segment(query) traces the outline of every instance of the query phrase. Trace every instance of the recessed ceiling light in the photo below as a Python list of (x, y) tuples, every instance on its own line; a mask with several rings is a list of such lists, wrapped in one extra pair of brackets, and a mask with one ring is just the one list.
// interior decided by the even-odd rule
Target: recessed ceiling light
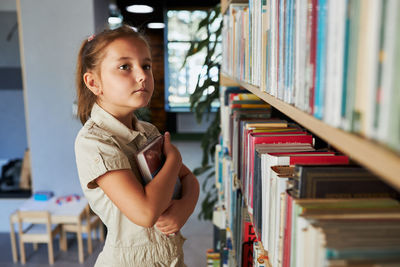
[(109, 17), (108, 19), (108, 23), (111, 24), (118, 24), (122, 23), (122, 18), (118, 17)]
[(150, 6), (146, 5), (129, 5), (131, 6), (127, 6), (126, 9), (128, 12), (135, 13), (149, 13), (153, 12), (154, 9)]
[(166, 26), (165, 25), (164, 23), (158, 23), (154, 22), (152, 23), (148, 23), (147, 26), (148, 28), (153, 29), (162, 29)]

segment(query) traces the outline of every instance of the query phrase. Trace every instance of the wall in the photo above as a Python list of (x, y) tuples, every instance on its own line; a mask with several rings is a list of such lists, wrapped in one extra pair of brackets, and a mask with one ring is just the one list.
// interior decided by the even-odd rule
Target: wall
[[(20, 59), (19, 52), (19, 41), (17, 28), (15, 28), (17, 21), (16, 5), (14, 1), (7, 0), (0, 3), (0, 94), (0, 161), (6, 163), (9, 159), (22, 158), (27, 147), (27, 143), (23, 97)], [(0, 170), (2, 165), (0, 162)]]
[[(28, 141), (31, 152), (31, 157), (33, 184), (33, 190), (51, 190), (60, 195), (75, 193), (81, 193), (75, 164), (74, 147), (75, 137), (81, 126), (79, 121), (73, 116), (72, 105), (75, 99), (74, 73), (77, 53), (82, 40), (94, 33), (96, 28), (100, 28), (105, 25), (108, 5), (108, 0), (71, 0), (67, 1), (59, 0), (17, 0), (21, 4), (18, 9), (19, 17), (20, 43), (22, 44), (21, 63), (23, 71), (24, 95), (27, 124)], [(18, 206), (21, 200), (0, 200), (0, 213), (7, 214)], [(9, 231), (8, 216), (0, 219), (0, 231)], [(105, 19), (100, 19), (102, 13)], [(95, 12), (99, 14), (95, 17)]]

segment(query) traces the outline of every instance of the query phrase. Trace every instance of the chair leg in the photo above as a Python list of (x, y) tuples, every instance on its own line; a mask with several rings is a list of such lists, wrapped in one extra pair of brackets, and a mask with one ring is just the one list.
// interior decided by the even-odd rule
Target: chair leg
[(92, 231), (90, 230), (87, 234), (87, 238), (88, 250), (88, 254), (92, 254), (93, 247), (92, 244)]
[(12, 252), (13, 262), (16, 263), (18, 262), (17, 249), (16, 239), (15, 235), (15, 231), (13, 222), (12, 222), (10, 218), (10, 234), (11, 244)]
[(48, 243), (48, 256), (49, 264), (52, 265), (54, 264), (54, 256), (53, 243), (51, 239)]
[(26, 263), (26, 257), (24, 245), (23, 240), (22, 242), (21, 238), (19, 238), (20, 251), (21, 257), (21, 263), (24, 264)]
[(99, 234), (101, 242), (104, 242), (104, 226), (102, 222), (99, 222)]
[(61, 227), (60, 240), (60, 249), (63, 251), (67, 251), (67, 243), (66, 232), (63, 227)]
[(78, 252), (79, 262), (82, 263), (84, 262), (83, 244), (82, 235), (82, 233), (80, 229), (79, 229), (77, 233), (78, 245)]

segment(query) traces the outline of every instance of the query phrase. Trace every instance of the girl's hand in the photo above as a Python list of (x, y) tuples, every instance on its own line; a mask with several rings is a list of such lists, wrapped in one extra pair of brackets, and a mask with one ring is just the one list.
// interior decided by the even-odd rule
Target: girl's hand
[(179, 151), (171, 142), (170, 137), (170, 133), (168, 132), (167, 131), (164, 135), (164, 139), (163, 152), (166, 157), (167, 158), (171, 156), (176, 158), (181, 165), (182, 161), (181, 155)]
[(179, 231), (183, 226), (186, 222), (190, 215), (191, 214), (187, 215), (185, 211), (184, 206), (181, 200), (172, 200), (170, 205), (159, 218), (155, 225), (161, 232), (167, 235), (175, 233)]

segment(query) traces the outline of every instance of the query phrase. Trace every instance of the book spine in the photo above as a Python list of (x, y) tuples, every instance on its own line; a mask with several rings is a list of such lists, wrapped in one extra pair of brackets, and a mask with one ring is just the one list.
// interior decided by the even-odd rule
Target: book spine
[(317, 31), (316, 64), (315, 91), (314, 106), (314, 116), (319, 119), (322, 119), (323, 115), (324, 101), (325, 86), (326, 66), (326, 31), (327, 9), (327, 0), (319, 0), (318, 2)]

